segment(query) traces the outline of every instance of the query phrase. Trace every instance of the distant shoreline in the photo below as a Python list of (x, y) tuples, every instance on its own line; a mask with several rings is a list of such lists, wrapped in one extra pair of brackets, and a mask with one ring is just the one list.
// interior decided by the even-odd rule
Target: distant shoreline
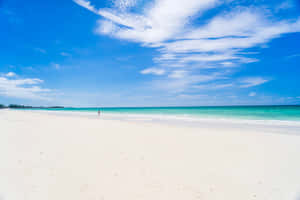
[(65, 107), (63, 106), (52, 106), (48, 107), (44, 106), (30, 106), (22, 105), (12, 104), (8, 106), (7, 106), (0, 104), (0, 109), (10, 108), (15, 109), (55, 109), (59, 108), (62, 109)]
[(41, 109), (46, 108), (44, 109), (59, 108), (66, 108), (85, 109), (93, 109), (98, 108), (96, 109), (103, 108), (111, 108), (113, 109), (120, 108), (124, 109), (129, 108), (228, 108), (232, 107), (236, 108), (243, 107), (300, 107), (300, 104), (296, 104), (280, 105), (276, 104), (272, 105), (265, 105), (262, 104), (258, 105), (226, 105), (206, 106), (98, 106), (84, 107), (64, 106), (33, 106), (21, 105), (13, 106), (13, 107), (9, 105), (10, 106), (4, 106), (4, 108), (8, 108), (33, 109), (31, 108), (37, 109)]

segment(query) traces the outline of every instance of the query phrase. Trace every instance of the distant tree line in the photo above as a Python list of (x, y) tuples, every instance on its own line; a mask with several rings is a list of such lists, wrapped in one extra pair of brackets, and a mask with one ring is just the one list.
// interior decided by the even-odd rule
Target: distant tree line
[(8, 108), (17, 109), (25, 109), (40, 108), (65, 108), (61, 106), (43, 107), (38, 107), (28, 106), (15, 104), (11, 104), (8, 106), (6, 106), (2, 104), (0, 104), (0, 109)]
[(15, 104), (11, 104), (7, 107), (10, 108), (18, 108), (22, 109), (27, 108), (34, 108), (32, 106), (28, 106)]

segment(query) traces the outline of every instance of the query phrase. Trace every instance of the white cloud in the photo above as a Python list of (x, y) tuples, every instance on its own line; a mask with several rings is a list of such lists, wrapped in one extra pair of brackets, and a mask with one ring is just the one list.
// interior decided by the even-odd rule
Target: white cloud
[[(264, 10), (244, 8), (234, 9), (229, 13), (216, 16), (203, 26), (197, 27), (190, 26), (190, 17), (197, 14), (198, 16), (202, 12), (215, 6), (218, 2), (213, 0), (201, 1), (190, 0), (183, 4), (176, 1), (166, 0), (158, 0), (141, 14), (127, 13), (118, 13), (113, 10), (102, 10), (98, 13), (107, 19), (99, 21), (98, 33), (107, 34), (114, 37), (140, 42), (147, 46), (154, 47), (158, 47), (163, 54), (154, 60), (167, 61), (174, 60), (185, 63), (192, 62), (207, 62), (226, 61), (234, 59), (234, 62), (243, 63), (255, 62), (258, 60), (251, 58), (246, 58), (245, 56), (238, 55), (242, 50), (264, 44), (275, 38), (280, 37), (282, 34), (300, 31), (300, 20), (292, 22), (290, 21), (273, 21), (268, 19), (268, 15), (264, 13)], [(165, 59), (164, 55), (172, 55), (174, 58)], [(227, 54), (223, 52), (234, 52), (234, 54)], [(189, 55), (194, 52), (199, 54)], [(206, 53), (211, 51), (211, 56)], [(169, 42), (170, 39), (174, 41)]]
[[(204, 38), (200, 35), (197, 39), (180, 40), (172, 42), (165, 44), (162, 50), (169, 53), (204, 52), (224, 52), (232, 50), (238, 50), (245, 49), (257, 46), (257, 45), (264, 44), (275, 38), (279, 37), (283, 34), (287, 33), (298, 32), (300, 31), (300, 20), (295, 22), (291, 23), (283, 21), (272, 24), (264, 23), (263, 25), (257, 24), (258, 25), (249, 24), (249, 27), (251, 27), (251, 31), (240, 29), (229, 32), (225, 31), (220, 32), (212, 33)], [(231, 27), (230, 21), (229, 21), (223, 25), (226, 26)], [(205, 26), (201, 31), (210, 32), (214, 30), (205, 30)], [(210, 37), (217, 37), (218, 37), (214, 39), (210, 39)], [(242, 33), (237, 34), (239, 30)], [(240, 23), (244, 23), (241, 20)]]
[[(142, 74), (165, 75), (165, 79), (158, 80), (154, 80), (154, 84), (161, 85), (168, 81), (171, 82), (162, 87), (173, 88), (176, 86), (183, 88), (188, 88), (198, 83), (201, 83), (201, 79), (194, 78), (200, 76), (214, 76), (214, 73), (224, 74), (228, 74), (228, 70), (232, 67), (237, 67), (245, 63), (258, 62), (259, 60), (252, 57), (256, 55), (247, 52), (250, 48), (257, 47), (267, 47), (269, 42), (274, 39), (280, 37), (284, 34), (291, 33), (300, 32), (300, 18), (289, 19), (285, 20), (279, 19), (273, 11), (268, 10), (264, 7), (244, 7), (235, 5), (235, 7), (231, 5), (230, 10), (218, 12), (215, 16), (204, 20), (201, 19), (204, 12), (211, 10), (218, 6), (232, 1), (208, 0), (187, 0), (183, 2), (180, 0), (157, 0), (145, 3), (142, 9), (128, 9), (137, 5), (137, 0), (115, 0), (113, 8), (97, 9), (88, 1), (80, 0), (81, 5), (103, 17), (97, 24), (96, 33), (125, 40), (133, 41), (141, 44), (146, 47), (155, 48), (160, 54), (152, 60), (158, 65), (153, 68), (141, 71)], [(268, 80), (256, 78), (245, 80), (240, 87), (244, 88), (259, 85), (268, 81)], [(191, 77), (193, 73), (193, 80), (183, 80)], [(286, 4), (281, 5), (285, 8), (290, 5)], [(206, 74), (209, 69), (211, 74)], [(194, 23), (196, 18), (198, 23)], [(79, 0), (73, 0), (78, 3)]]
[[(149, 45), (155, 43), (155, 46), (161, 46), (164, 51), (169, 52), (197, 52), (220, 51), (225, 51), (229, 49), (249, 48), (269, 41), (274, 38), (279, 37), (281, 34), (300, 31), (300, 21), (291, 22), (287, 21), (278, 21), (272, 22), (264, 12), (246, 8), (242, 9), (241, 8), (234, 10), (227, 14), (220, 15), (215, 17), (209, 22), (202, 27), (189, 28), (190, 17), (214, 6), (218, 2), (213, 0), (201, 1), (192, 0), (188, 1), (183, 4), (176, 1), (166, 0), (159, 0), (143, 14), (125, 13), (118, 13), (113, 10), (100, 10), (99, 14), (120, 28), (116, 31), (101, 32), (118, 38), (131, 40)], [(103, 26), (108, 26), (101, 20), (99, 24), (101, 30)], [(170, 39), (175, 40), (174, 42), (165, 42)]]
[(100, 20), (99, 19), (98, 24), (102, 24), (96, 28), (95, 31), (96, 33), (103, 34), (107, 34), (115, 32), (118, 30), (118, 26), (115, 25), (112, 21), (106, 20)]
[(225, 61), (227, 62), (221, 62), (220, 64), (226, 67), (234, 66), (234, 63), (229, 61)]
[(13, 77), (17, 75), (13, 72), (8, 72), (8, 73), (4, 75), (7, 77)]
[(49, 95), (52, 90), (44, 88), (41, 88), (39, 85), (44, 81), (36, 78), (31, 79), (27, 78), (28, 79), (16, 79), (18, 78), (13, 79), (9, 79), (5, 77), (0, 77), (0, 96), (12, 97), (16, 98), (27, 99), (29, 99), (50, 100)]
[(33, 79), (10, 79), (9, 82), (14, 84), (15, 85), (19, 86), (20, 85), (34, 85), (38, 84), (43, 83), (43, 80), (42, 80), (35, 78)]
[(91, 5), (91, 2), (86, 0), (73, 0), (74, 2), (83, 7), (95, 13), (97, 13), (97, 11), (93, 5)]
[(256, 96), (256, 92), (250, 92), (248, 96), (252, 97)]
[(241, 83), (240, 87), (243, 88), (247, 88), (260, 85), (265, 83), (269, 81), (270, 80), (265, 79), (261, 77), (247, 77), (249, 78), (245, 78), (240, 81)]
[(265, 27), (266, 22), (265, 18), (262, 13), (248, 9), (242, 10), (238, 9), (226, 14), (217, 16), (210, 20), (210, 22), (201, 27), (193, 29), (192, 31), (180, 37), (187, 39), (195, 39), (228, 37), (237, 36), (239, 37), (244, 36), (244, 37), (253, 35), (257, 29)]
[(124, 11), (134, 6), (135, 4), (136, 6), (137, 0), (115, 0), (114, 3), (115, 7), (116, 7), (122, 11)]
[(176, 71), (172, 71), (171, 74), (168, 75), (168, 77), (173, 78), (182, 78), (186, 76), (187, 72), (188, 71), (182, 70), (174, 70)]
[[(144, 10), (142, 14), (138, 13), (134, 13), (128, 12), (127, 13), (121, 12), (121, 13), (111, 9), (105, 9), (99, 10), (98, 14), (111, 21), (121, 28), (116, 32), (104, 33), (118, 38), (126, 39), (147, 44), (162, 42), (173, 37), (178, 33), (182, 31), (181, 30), (189, 21), (191, 16), (202, 12), (216, 5), (217, 0), (191, 0), (187, 1), (183, 4), (181, 0), (157, 0), (152, 4), (148, 4)], [(100, 20), (99, 27), (104, 26)]]
[(165, 70), (157, 68), (148, 68), (143, 70), (139, 73), (144, 74), (150, 74), (159, 75), (163, 75), (165, 72)]

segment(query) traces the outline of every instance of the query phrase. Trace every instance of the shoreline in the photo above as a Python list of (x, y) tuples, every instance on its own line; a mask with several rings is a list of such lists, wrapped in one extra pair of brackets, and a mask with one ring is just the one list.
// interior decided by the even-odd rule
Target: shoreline
[(116, 118), (118, 115), (122, 117), (127, 116), (127, 118), (140, 118), (146, 120), (153, 118), (161, 120), (162, 118), (166, 119), (173, 120), (179, 119), (187, 121), (194, 121), (206, 119), (216, 120), (245, 121), (259, 122), (263, 121), (263, 123), (267, 122), (286, 123), (300, 123), (300, 106), (294, 105), (287, 105), (283, 106), (275, 105), (269, 106), (231, 106), (191, 107), (109, 107), (97, 108), (93, 107), (81, 108), (72, 107), (52, 108), (27, 108), (23, 110), (46, 111), (58, 111), (69, 112), (94, 113), (99, 111), (99, 110), (107, 116), (113, 116)]
[[(101, 116), (114, 118), (118, 119), (119, 118), (140, 118), (145, 120), (148, 118), (149, 120), (154, 119), (178, 120), (195, 121), (214, 121), (218, 120), (220, 121), (238, 123), (238, 122), (245, 123), (261, 123), (265, 124), (267, 123), (272, 125), (279, 123), (283, 125), (300, 125), (300, 120), (290, 119), (291, 120), (283, 119), (270, 119), (243, 117), (223, 116), (221, 117), (217, 115), (216, 116), (210, 115), (205, 116), (205, 115), (176, 114), (162, 114), (156, 113), (152, 114), (146, 113), (121, 113), (103, 112), (102, 110)], [(28, 109), (7, 109), (5, 110), (19, 111), (23, 111), (47, 113), (59, 114), (59, 113), (67, 115), (97, 116), (97, 111), (81, 111), (73, 110), (75, 111), (63, 110), (58, 110)]]
[(197, 128), (213, 126), (216, 124), (221, 127), (229, 127), (239, 129), (247, 128), (254, 129), (258, 129), (262, 131), (271, 131), (277, 133), (296, 134), (300, 134), (300, 121), (273, 120), (265, 120), (247, 119), (227, 118), (229, 119), (221, 118), (205, 118), (189, 116), (160, 115), (154, 114), (130, 114), (102, 113), (99, 118), (96, 112), (63, 111), (39, 110), (11, 110), (14, 111), (20, 111), (38, 113), (42, 113), (52, 115), (71, 117), (78, 117), (94, 119), (99, 119), (113, 121), (123, 121), (141, 123), (152, 124), (150, 123), (158, 124), (175, 126), (188, 127), (193, 127)]

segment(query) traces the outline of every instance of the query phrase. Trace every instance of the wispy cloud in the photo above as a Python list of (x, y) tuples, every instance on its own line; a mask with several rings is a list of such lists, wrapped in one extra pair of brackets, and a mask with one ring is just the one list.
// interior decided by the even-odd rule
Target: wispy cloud
[(40, 84), (44, 83), (43, 82), (43, 80), (35, 78), (18, 78), (17, 79), (16, 74), (11, 74), (10, 73), (8, 77), (7, 74), (3, 76), (0, 76), (0, 96), (12, 97), (16, 98), (27, 99), (50, 100), (50, 93), (54, 91), (53, 90), (40, 87)]
[(17, 75), (13, 72), (8, 72), (8, 73), (4, 75), (7, 77), (13, 77)]
[(174, 79), (181, 78), (185, 78), (188, 72), (184, 70), (175, 70), (171, 72), (168, 76), (170, 78), (176, 78)]
[[(143, 70), (141, 74), (165, 75), (164, 79), (154, 80), (154, 84), (161, 81), (160, 85), (169, 88), (177, 87), (190, 88), (202, 82), (203, 74), (212, 76), (216, 73), (225, 75), (229, 73), (230, 68), (241, 66), (239, 65), (260, 61), (248, 50), (254, 47), (265, 47), (272, 40), (288, 33), (300, 32), (300, 18), (279, 19), (275, 15), (276, 11), (260, 7), (244, 7), (237, 4), (231, 4), (230, 9), (222, 12), (216, 12), (215, 16), (201, 20), (204, 13), (213, 9), (222, 4), (229, 4), (233, 1), (205, 0), (187, 0), (183, 4), (181, 0), (158, 0), (145, 3), (142, 8), (134, 9), (126, 9), (137, 5), (136, 1), (114, 1), (114, 7), (102, 9), (96, 9), (89, 1), (77, 0), (73, 1), (103, 17), (98, 22), (95, 32), (102, 35), (107, 35), (115, 38), (139, 43), (144, 46), (156, 49), (160, 54), (152, 59), (156, 65), (154, 68)], [(249, 78), (242, 81), (240, 88), (252, 87), (260, 85), (268, 81), (262, 78)], [(287, 3), (281, 5), (282, 9), (291, 5)], [(202, 23), (194, 23), (196, 19)], [(192, 77), (192, 81), (184, 80)]]
[(243, 88), (247, 88), (260, 85), (265, 83), (269, 81), (268, 79), (265, 79), (261, 77), (248, 77), (250, 78), (245, 78), (240, 81), (241, 83), (240, 87)]
[[(157, 46), (159, 42), (165, 41), (169, 39), (173, 39), (181, 30), (189, 20), (190, 16), (197, 14), (215, 6), (218, 0), (205, 0), (201, 1), (197, 0), (190, 0), (183, 4), (180, 0), (166, 0), (162, 1), (160, 0), (146, 6), (147, 9), (144, 9), (144, 13), (141, 14), (129, 12), (117, 12), (114, 10), (109, 9), (105, 9), (99, 10), (98, 14), (102, 16), (107, 20), (113, 22), (115, 26), (118, 26), (118, 30), (112, 33), (108, 33), (115, 37), (121, 38), (143, 43), (149, 45), (153, 43)], [(98, 24), (102, 27), (102, 22)]]
[[(195, 74), (192, 73), (188, 71), (180, 70), (176, 70), (168, 73), (168, 76), (162, 78), (156, 79), (155, 79), (151, 82), (149, 86), (151, 89), (155, 89), (162, 90), (172, 93), (180, 93), (191, 89), (201, 89), (199, 88), (204, 86), (202, 85), (214, 81), (227, 79), (227, 77), (220, 73)], [(208, 89), (210, 88), (205, 88)]]
[(213, 84), (208, 84), (196, 85), (192, 87), (194, 88), (204, 90), (216, 90), (228, 88), (231, 88), (235, 86), (233, 83), (223, 83), (219, 84), (221, 83), (217, 84), (215, 83)]
[(93, 13), (97, 13), (97, 11), (93, 5), (91, 5), (91, 2), (86, 0), (73, 0), (74, 2), (83, 7), (89, 10), (90, 11), (95, 12)]
[(139, 73), (144, 74), (150, 74), (159, 75), (163, 75), (165, 72), (165, 70), (156, 68), (148, 68), (143, 70)]
[(121, 11), (125, 11), (130, 8), (136, 5), (137, 1), (138, 0), (116, 0), (112, 3), (114, 3), (115, 7), (120, 9)]
[(250, 92), (248, 96), (252, 97), (256, 96), (256, 92)]

